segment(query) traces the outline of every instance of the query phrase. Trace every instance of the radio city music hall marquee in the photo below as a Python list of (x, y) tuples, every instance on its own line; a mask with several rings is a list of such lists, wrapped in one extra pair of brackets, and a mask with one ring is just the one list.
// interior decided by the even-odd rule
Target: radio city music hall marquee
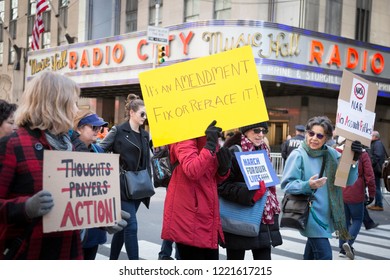
[[(162, 66), (217, 53), (247, 45), (252, 47), (258, 70), (260, 80), (265, 80), (282, 82), (301, 81), (303, 85), (308, 85), (312, 82), (314, 86), (338, 89), (341, 81), (342, 70), (347, 69), (377, 83), (380, 91), (385, 96), (390, 97), (390, 69), (386, 68), (386, 60), (390, 60), (390, 48), (359, 42), (353, 40), (276, 24), (257, 21), (216, 21), (210, 21), (189, 23), (169, 27), (169, 43), (166, 47), (167, 62)], [(146, 31), (129, 34), (53, 48), (29, 53), (29, 57), (27, 65), (27, 80), (41, 71), (47, 69), (66, 74), (77, 82), (82, 87), (92, 87), (101, 85), (113, 85), (133, 83), (138, 83), (138, 73), (152, 69), (153, 63), (153, 45), (146, 42)]]

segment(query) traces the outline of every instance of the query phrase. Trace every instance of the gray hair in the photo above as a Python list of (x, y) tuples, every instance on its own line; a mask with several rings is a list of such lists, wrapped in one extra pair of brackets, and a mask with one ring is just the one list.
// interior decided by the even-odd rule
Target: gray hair
[(376, 137), (376, 138), (380, 139), (380, 133), (377, 131), (373, 131), (372, 136)]
[(332, 123), (328, 117), (324, 116), (317, 116), (310, 119), (309, 119), (306, 125), (306, 130), (311, 130), (313, 126), (318, 125), (322, 127), (326, 136), (327, 139), (331, 139), (333, 136), (333, 127)]

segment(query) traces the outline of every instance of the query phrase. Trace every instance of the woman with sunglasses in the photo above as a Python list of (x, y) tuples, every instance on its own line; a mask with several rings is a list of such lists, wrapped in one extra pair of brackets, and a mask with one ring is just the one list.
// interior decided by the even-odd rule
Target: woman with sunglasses
[[(70, 130), (70, 137), (76, 151), (83, 152), (105, 153), (102, 148), (95, 144), (97, 139), (98, 132), (102, 130), (103, 127), (107, 127), (108, 123), (106, 122), (96, 114), (89, 110), (82, 110), (78, 112), (74, 121), (74, 130)], [(81, 231), (82, 244), (84, 259), (87, 260), (95, 260), (99, 245), (104, 244), (107, 240), (106, 231), (102, 228), (89, 228)]]
[[(281, 183), (281, 187), (286, 193), (299, 194), (313, 194), (314, 198), (306, 227), (301, 233), (307, 240), (303, 256), (305, 260), (332, 260), (332, 249), (329, 240), (334, 232), (336, 231), (340, 239), (348, 241), (351, 237), (347, 231), (342, 192), (342, 188), (335, 185), (335, 176), (341, 154), (333, 148), (325, 144), (333, 135), (333, 127), (331, 122), (327, 116), (317, 116), (312, 118), (307, 122), (305, 139), (298, 148), (292, 151), (286, 162), (284, 169)], [(358, 169), (355, 165), (351, 165), (347, 186), (351, 185), (356, 181)], [(362, 144), (355, 140), (352, 144), (352, 150), (359, 155), (362, 153)], [(324, 162), (324, 168), (323, 177), (318, 178)]]
[[(142, 128), (146, 120), (146, 115), (144, 103), (136, 94), (129, 94), (126, 101), (125, 108), (127, 115), (126, 121), (112, 128), (106, 136), (99, 144), (106, 152), (112, 152), (120, 155), (120, 167), (125, 171), (134, 171), (147, 169), (151, 177), (150, 160), (151, 153), (149, 133)], [(122, 209), (131, 215), (126, 228), (118, 234), (114, 234), (111, 245), (110, 260), (117, 260), (124, 242), (129, 260), (139, 260), (139, 255), (138, 239), (137, 235), (138, 227), (136, 214), (141, 202), (148, 208), (150, 201), (150, 197), (146, 197), (141, 199), (132, 199), (127, 197), (123, 182), (121, 182), (121, 201)]]
[[(257, 190), (249, 190), (241, 185), (245, 184), (245, 180), (241, 172), (237, 159), (233, 155), (231, 172), (229, 178), (218, 187), (218, 192), (220, 196), (232, 202), (251, 206), (264, 195), (267, 195), (266, 203), (262, 217), (259, 235), (255, 237), (250, 237), (229, 233), (224, 231), (225, 242), (221, 244), (226, 250), (228, 260), (244, 260), (246, 250), (252, 250), (253, 260), (271, 260), (271, 246), (275, 247), (282, 244), (282, 238), (279, 229), (279, 224), (278, 220), (280, 209), (275, 186), (267, 188), (267, 192), (263, 182), (259, 183), (261, 187)], [(266, 150), (269, 157), (270, 155), (270, 149), (264, 137), (268, 132), (268, 123), (262, 122), (242, 127), (231, 137), (225, 141), (224, 146), (233, 152), (240, 151), (244, 151)]]

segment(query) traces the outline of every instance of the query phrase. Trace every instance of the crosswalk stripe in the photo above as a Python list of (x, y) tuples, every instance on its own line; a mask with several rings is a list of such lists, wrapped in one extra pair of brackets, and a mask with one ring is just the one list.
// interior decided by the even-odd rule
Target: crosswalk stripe
[[(357, 260), (372, 259), (390, 259), (390, 240), (388, 237), (390, 229), (390, 225), (381, 225), (377, 228), (366, 231), (363, 226), (354, 245)], [(282, 245), (272, 249), (272, 260), (298, 260), (302, 259), (306, 241), (306, 237), (301, 236), (299, 232), (296, 230), (281, 228), (281, 232), (283, 239), (283, 243)], [(139, 251), (140, 259), (147, 260), (156, 260), (161, 247), (161, 244), (150, 242), (146, 240), (139, 240)], [(329, 240), (332, 247), (333, 259), (338, 260), (347, 260), (349, 259), (339, 257), (339, 239), (333, 238)], [(97, 255), (96, 260), (109, 260), (110, 243), (101, 246)], [(221, 247), (219, 249), (220, 259), (226, 259), (226, 250)], [(246, 251), (245, 258), (247, 260), (252, 260), (252, 255), (250, 251)], [(121, 252), (121, 259), (126, 257), (126, 251), (123, 245)], [(175, 252), (174, 250), (171, 255), (174, 256)]]

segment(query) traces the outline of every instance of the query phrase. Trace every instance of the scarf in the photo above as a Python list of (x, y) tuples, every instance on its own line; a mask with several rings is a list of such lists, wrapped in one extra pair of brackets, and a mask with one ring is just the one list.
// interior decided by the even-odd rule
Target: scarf
[[(280, 213), (280, 208), (279, 203), (277, 199), (276, 190), (275, 186), (274, 186), (266, 188), (268, 189), (268, 194), (267, 198), (262, 217), (262, 223), (265, 224), (274, 224), (274, 215)], [(256, 147), (248, 138), (247, 139), (243, 133), (241, 136), (241, 145), (242, 151), (266, 150), (267, 154), (271, 161), (270, 154), (270, 150), (267, 144), (263, 141), (261, 142), (259, 146)]]
[(73, 146), (70, 138), (68, 134), (65, 134), (55, 135), (46, 130), (45, 133), (46, 138), (49, 143), (49, 144), (54, 150), (67, 151), (71, 151), (73, 150)]
[(329, 202), (331, 213), (331, 218), (333, 222), (335, 230), (338, 232), (339, 237), (343, 240), (347, 240), (352, 239), (346, 227), (346, 222), (342, 192), (342, 189), (339, 187), (334, 185), (336, 171), (338, 166), (337, 160), (331, 156), (329, 149), (325, 144), (324, 148), (320, 150), (314, 150), (309, 147), (305, 140), (301, 144), (303, 148), (307, 153), (311, 157), (322, 157), (325, 162), (325, 167), (327, 178), (327, 185), (329, 196)]

